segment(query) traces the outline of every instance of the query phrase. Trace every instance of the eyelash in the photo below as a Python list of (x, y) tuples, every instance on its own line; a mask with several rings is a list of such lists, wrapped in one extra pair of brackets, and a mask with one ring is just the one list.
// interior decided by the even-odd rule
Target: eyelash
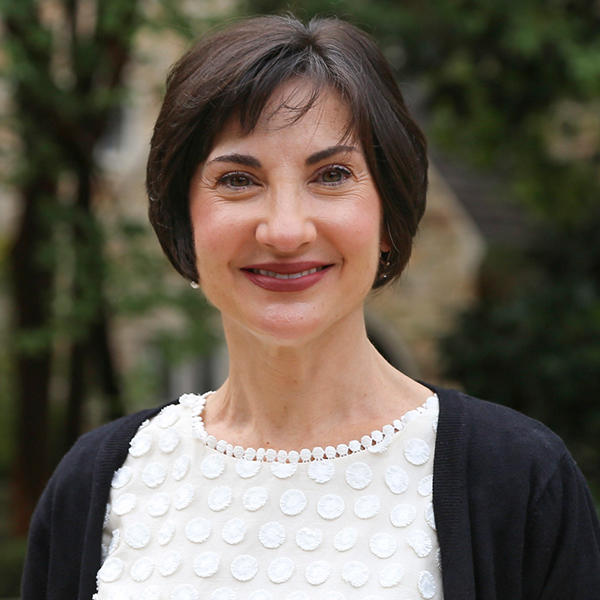
[(321, 181), (322, 184), (327, 186), (334, 187), (340, 185), (345, 181), (352, 176), (352, 172), (348, 168), (341, 165), (334, 164), (332, 165), (328, 165), (320, 170), (317, 174), (317, 178), (322, 176), (327, 173), (335, 172), (339, 173), (343, 175), (343, 179), (338, 182), (328, 182)]
[[(224, 185), (230, 189), (246, 189), (256, 183), (253, 177), (247, 173), (242, 171), (237, 171), (224, 174), (217, 181), (217, 185)], [(329, 182), (321, 181), (320, 183), (329, 187), (335, 187), (342, 184), (345, 181), (352, 176), (351, 170), (341, 165), (333, 164), (324, 167), (318, 171), (315, 177), (312, 181), (314, 181), (328, 173), (335, 172), (340, 173), (343, 177), (339, 182)], [(244, 178), (248, 183), (244, 185), (232, 185), (232, 181), (236, 178)]]
[[(246, 189), (251, 185), (255, 183), (252, 177), (248, 174), (240, 171), (226, 173), (217, 180), (218, 185), (224, 185), (232, 189)], [(248, 184), (240, 186), (231, 185), (232, 180), (237, 177), (242, 178), (248, 180)]]

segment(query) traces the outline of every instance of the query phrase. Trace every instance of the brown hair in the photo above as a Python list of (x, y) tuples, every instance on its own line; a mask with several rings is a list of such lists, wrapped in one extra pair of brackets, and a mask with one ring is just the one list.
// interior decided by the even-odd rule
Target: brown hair
[(149, 217), (165, 253), (179, 273), (195, 282), (198, 277), (188, 198), (190, 181), (198, 165), (206, 159), (218, 133), (233, 114), (239, 115), (241, 130), (251, 133), (274, 90), (292, 77), (300, 77), (313, 83), (313, 93), (304, 105), (297, 108), (296, 119), (307, 112), (317, 99), (320, 91), (334, 88), (347, 105), (351, 116), (349, 131), (362, 145), (368, 167), (381, 199), (384, 227), (391, 249), (381, 261), (373, 286), (378, 287), (399, 276), (410, 257), (412, 242), (425, 207), (427, 180), (426, 142), (422, 133), (409, 114), (388, 63), (372, 39), (365, 33), (347, 22), (333, 18), (315, 18), (305, 25), (291, 16), (263, 16), (244, 20), (203, 38), (174, 65), (168, 76), (165, 98), (154, 129), (147, 166), (147, 188), (149, 199)]

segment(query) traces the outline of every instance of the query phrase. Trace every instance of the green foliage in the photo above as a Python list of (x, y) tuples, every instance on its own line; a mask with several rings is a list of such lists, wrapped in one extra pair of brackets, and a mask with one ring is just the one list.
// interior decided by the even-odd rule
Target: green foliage
[[(10, 327), (10, 344), (0, 350), (0, 404), (6, 417), (0, 420), (0, 470), (12, 469), (14, 496), (22, 510), (11, 510), (14, 531), (25, 531), (29, 512), (43, 483), (45, 465), (84, 429), (136, 407), (143, 386), (134, 383), (143, 370), (138, 360), (123, 361), (115, 324), (126, 319), (129, 327), (139, 326), (146, 336), (139, 335), (138, 344), (160, 349), (166, 360), (173, 362), (206, 351), (211, 340), (208, 306), (200, 294), (194, 293), (180, 280), (175, 281), (147, 226), (125, 220), (106, 180), (101, 156), (106, 139), (111, 134), (114, 118), (129, 100), (131, 78), (127, 78), (127, 66), (137, 58), (137, 35), (172, 32), (187, 36), (207, 26), (199, 12), (194, 18), (185, 18), (187, 10), (179, 0), (160, 0), (150, 3), (140, 0), (89, 0), (85, 2), (34, 0), (0, 0), (4, 49), (0, 75), (9, 100), (1, 123), (11, 134), (1, 139), (2, 182), (21, 205), (22, 220), (18, 220), (13, 240), (1, 246), (2, 274), (11, 272), (10, 284), (0, 291), (12, 300), (13, 320), (0, 325), (1, 334)], [(21, 424), (20, 444), (39, 431), (38, 457), (13, 447), (14, 419)], [(162, 402), (159, 377), (155, 377), (156, 388), (145, 396), (146, 405)], [(108, 201), (116, 211), (101, 211)], [(28, 478), (18, 476), (24, 472), (34, 474)], [(51, 365), (50, 378), (45, 365)]]
[[(137, 319), (141, 324), (153, 320), (160, 322), (161, 314), (165, 325), (153, 327), (147, 337), (148, 351), (136, 363), (131, 373), (126, 375), (126, 395), (128, 406), (140, 406), (139, 400), (145, 396), (147, 404), (149, 397), (156, 403), (166, 399), (158, 397), (157, 389), (160, 383), (157, 370), (153, 364), (156, 358), (153, 352), (159, 352), (169, 365), (175, 365), (191, 357), (202, 355), (212, 350), (217, 340), (213, 323), (215, 314), (200, 292), (192, 289), (178, 276), (172, 274), (172, 269), (165, 258), (156, 251), (156, 240), (145, 223), (129, 219), (120, 219), (108, 229), (108, 235), (112, 242), (112, 259), (108, 266), (108, 290), (110, 302), (116, 317), (130, 322)], [(154, 392), (148, 385), (149, 380), (155, 383)]]
[[(318, 14), (345, 17), (373, 33), (396, 68), (399, 79), (417, 78), (424, 90), (425, 102), (432, 117), (434, 139), (453, 154), (504, 175), (524, 204), (546, 219), (568, 223), (586, 218), (597, 202), (600, 188), (600, 123), (587, 116), (600, 114), (600, 10), (595, 0), (530, 0), (505, 2), (461, 0), (436, 0), (426, 3), (409, 0), (399, 3), (388, 0), (341, 0), (325, 2), (308, 1), (246, 0), (247, 12), (283, 12), (289, 9), (305, 18)], [(564, 111), (565, 104), (578, 110)]]
[(0, 597), (5, 598), (17, 598), (19, 591), (21, 578), (23, 558), (25, 554), (26, 544), (26, 539), (4, 539), (0, 541)]
[(481, 302), (464, 314), (455, 332), (443, 341), (441, 348), (448, 376), (461, 382), (470, 393), (510, 406), (541, 420), (561, 435), (578, 460), (594, 489), (600, 490), (600, 408), (597, 399), (600, 394), (600, 265), (600, 245), (594, 241), (600, 224), (600, 212), (597, 217), (583, 224), (564, 230), (545, 231), (543, 238), (535, 242), (519, 266), (515, 263), (508, 269), (506, 263), (494, 272), (492, 253), (483, 269), (490, 280), (512, 279), (513, 284), (489, 291), (484, 287)]

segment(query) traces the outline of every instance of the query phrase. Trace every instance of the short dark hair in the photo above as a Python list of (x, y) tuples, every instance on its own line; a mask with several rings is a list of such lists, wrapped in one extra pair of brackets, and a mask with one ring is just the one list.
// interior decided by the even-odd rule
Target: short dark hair
[(335, 89), (350, 112), (349, 132), (361, 142), (367, 163), (382, 202), (384, 232), (389, 239), (391, 250), (381, 262), (373, 286), (378, 287), (399, 276), (410, 257), (412, 241), (425, 208), (427, 181), (426, 141), (421, 131), (409, 114), (388, 63), (371, 37), (348, 22), (335, 18), (314, 18), (306, 25), (292, 16), (262, 16), (243, 20), (204, 37), (173, 66), (167, 78), (166, 94), (153, 133), (148, 161), (146, 186), (149, 198), (149, 217), (165, 253), (179, 273), (195, 282), (198, 277), (189, 203), (190, 181), (199, 164), (206, 159), (219, 132), (232, 115), (238, 115), (244, 132), (253, 131), (272, 93), (283, 83), (299, 76), (313, 84), (313, 93), (296, 114), (298, 119), (309, 110), (323, 90)]

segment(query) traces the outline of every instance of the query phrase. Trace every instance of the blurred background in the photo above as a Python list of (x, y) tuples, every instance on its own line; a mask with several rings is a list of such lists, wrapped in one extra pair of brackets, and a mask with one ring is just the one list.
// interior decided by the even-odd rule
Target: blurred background
[(1, 30), (0, 71), (0, 597), (16, 597), (29, 517), (50, 472), (79, 434), (111, 418), (176, 398), (179, 393), (218, 387), (228, 369), (217, 316), (167, 264), (147, 222), (144, 178), (147, 149), (169, 66), (204, 31), (227, 20), (250, 14), (292, 11), (299, 16), (337, 15), (353, 22), (376, 37), (393, 66), (409, 106), (429, 138), (431, 162), (429, 204), (408, 269), (397, 286), (372, 296), (367, 309), (369, 334), (382, 353), (400, 369), (423, 380), (457, 386), (474, 395), (508, 405), (545, 422), (563, 437), (600, 500), (600, 0), (403, 0), (280, 1), (263, 0), (0, 0)]

